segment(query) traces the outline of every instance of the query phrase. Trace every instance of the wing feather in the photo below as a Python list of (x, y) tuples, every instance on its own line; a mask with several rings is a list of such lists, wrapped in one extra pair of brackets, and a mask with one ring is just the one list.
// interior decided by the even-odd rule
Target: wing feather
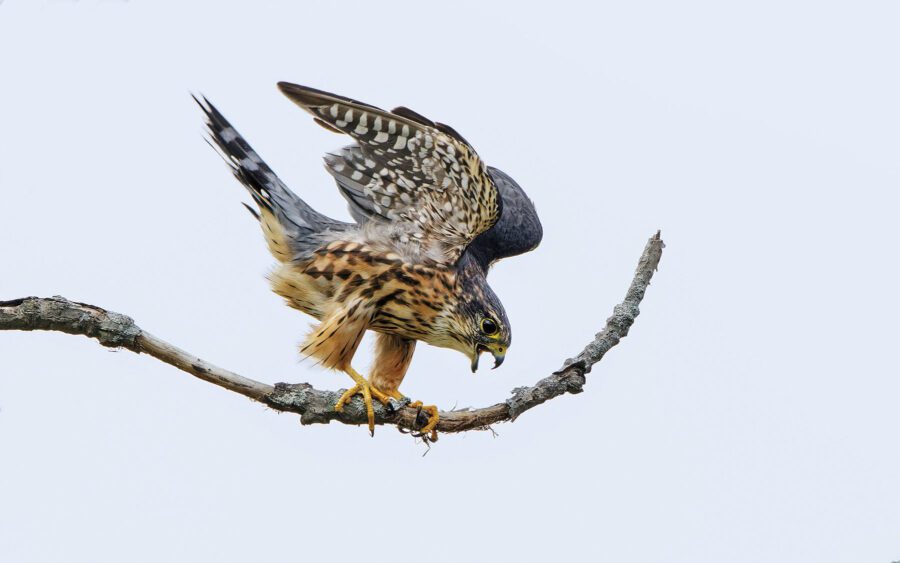
[(491, 228), (501, 216), (501, 198), (488, 169), (471, 146), (451, 128), (434, 122), (407, 108), (398, 108), (390, 112), (344, 97), (301, 86), (282, 82), (279, 87), (289, 98), (325, 125), (351, 136), (359, 145), (326, 157), (326, 168), (338, 181), (344, 195), (356, 202), (367, 200), (369, 204), (359, 206), (368, 216), (405, 224), (422, 235), (415, 239), (439, 245), (447, 261), (454, 262), (477, 236)]
[(502, 216), (493, 227), (481, 235), (467, 247), (466, 253), (474, 258), (484, 271), (487, 271), (491, 264), (501, 259), (521, 254), (535, 249), (540, 244), (543, 234), (542, 226), (534, 205), (522, 188), (510, 176), (498, 169), (490, 167), (489, 170), (500, 192), (503, 202)]

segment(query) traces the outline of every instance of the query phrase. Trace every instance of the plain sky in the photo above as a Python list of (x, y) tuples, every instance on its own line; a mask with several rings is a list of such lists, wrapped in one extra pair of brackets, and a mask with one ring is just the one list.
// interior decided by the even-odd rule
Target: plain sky
[[(561, 397), (489, 432), (445, 436), (431, 450), (386, 426), (370, 438), (364, 428), (339, 425), (310, 427), (146, 357), (106, 350), (88, 339), (55, 333), (0, 333), (0, 560), (12, 563), (369, 560), (699, 562), (885, 562), (900, 559), (900, 374), (897, 358), (898, 276), (896, 235), (900, 170), (900, 13), (897, 2), (360, 2), (4, 1), (0, 10), (0, 299), (58, 294), (128, 314), (143, 328), (218, 365), (266, 382), (310, 382), (321, 389), (346, 387), (350, 379), (300, 363), (297, 348), (310, 322), (269, 291), (264, 277), (272, 263), (257, 227), (239, 203), (248, 198), (202, 138), (201, 115), (188, 93), (208, 95), (293, 189), (333, 218), (349, 217), (319, 159), (346, 140), (324, 131), (276, 91), (279, 79), (305, 84), (384, 106), (405, 105), (459, 130), (487, 161), (514, 176), (536, 202), (546, 235), (538, 251), (498, 264), (489, 277), (513, 323), (514, 343), (501, 370), (470, 373), (463, 355), (420, 345), (403, 391), (444, 408), (489, 405), (548, 374), (587, 343), (623, 296), (645, 240), (660, 227), (668, 247), (630, 335), (595, 368), (582, 395)], [(357, 363), (365, 369), (371, 353), (365, 345)]]

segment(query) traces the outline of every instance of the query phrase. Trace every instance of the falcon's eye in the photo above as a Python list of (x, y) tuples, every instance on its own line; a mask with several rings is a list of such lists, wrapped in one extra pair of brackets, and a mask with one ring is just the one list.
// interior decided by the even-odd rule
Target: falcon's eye
[(498, 332), (499, 328), (494, 320), (490, 318), (484, 318), (481, 322), (481, 328), (482, 332), (486, 335), (492, 335)]

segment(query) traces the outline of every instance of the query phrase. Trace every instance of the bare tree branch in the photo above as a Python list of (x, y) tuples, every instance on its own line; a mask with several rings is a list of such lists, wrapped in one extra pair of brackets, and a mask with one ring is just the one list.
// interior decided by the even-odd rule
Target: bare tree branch
[[(0, 301), (0, 330), (49, 330), (82, 335), (97, 339), (103, 346), (128, 349), (134, 352), (148, 354), (208, 382), (264, 403), (273, 409), (300, 414), (302, 424), (328, 423), (332, 420), (357, 425), (368, 423), (361, 397), (354, 397), (341, 412), (335, 412), (334, 406), (343, 391), (318, 390), (305, 383), (298, 384), (278, 383), (273, 386), (250, 379), (213, 365), (152, 335), (138, 327), (130, 317), (94, 306), (70, 301), (58, 296), (50, 298), (30, 297), (8, 301)], [(585, 376), (598, 361), (626, 335), (639, 313), (639, 305), (658, 265), (664, 245), (658, 231), (647, 243), (624, 301), (615, 307), (605, 326), (577, 357), (565, 361), (560, 369), (532, 386), (517, 388), (506, 401), (480, 409), (441, 412), (437, 430), (445, 434), (487, 428), (492, 424), (514, 420), (524, 412), (557, 396), (567, 393), (580, 393), (585, 383)], [(392, 424), (403, 430), (415, 431), (425, 424), (427, 417), (415, 409), (396, 402), (386, 407), (375, 401), (375, 424)]]

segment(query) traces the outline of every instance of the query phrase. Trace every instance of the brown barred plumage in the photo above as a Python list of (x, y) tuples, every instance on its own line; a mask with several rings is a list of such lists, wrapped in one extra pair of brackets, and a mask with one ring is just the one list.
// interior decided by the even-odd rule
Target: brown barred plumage
[[(540, 224), (529, 200), (509, 177), (484, 165), (473, 149), (455, 130), (402, 107), (389, 112), (351, 99), (292, 84), (280, 83), (280, 89), (330, 131), (349, 134), (358, 144), (326, 157), (326, 168), (335, 177), (357, 223), (343, 223), (321, 215), (288, 190), (221, 114), (206, 101), (197, 103), (206, 111), (211, 138), (256, 202), (259, 212), (250, 211), (260, 221), (268, 248), (280, 264), (270, 275), (271, 288), (292, 306), (319, 320), (301, 346), (301, 353), (328, 368), (347, 372), (356, 384), (342, 395), (335, 408), (339, 410), (356, 394), (362, 394), (368, 410), (370, 431), (374, 429), (372, 397), (382, 401), (403, 398), (398, 389), (409, 367), (417, 341), (458, 350), (470, 358), (473, 372), (483, 351), (493, 353), (499, 366), (510, 343), (510, 331), (504, 308), (484, 280), (491, 262), (534, 248), (541, 238)], [(350, 364), (367, 329), (377, 332), (375, 360), (368, 382)], [(431, 439), (438, 419), (436, 407), (429, 406), (430, 421), (421, 431)]]

